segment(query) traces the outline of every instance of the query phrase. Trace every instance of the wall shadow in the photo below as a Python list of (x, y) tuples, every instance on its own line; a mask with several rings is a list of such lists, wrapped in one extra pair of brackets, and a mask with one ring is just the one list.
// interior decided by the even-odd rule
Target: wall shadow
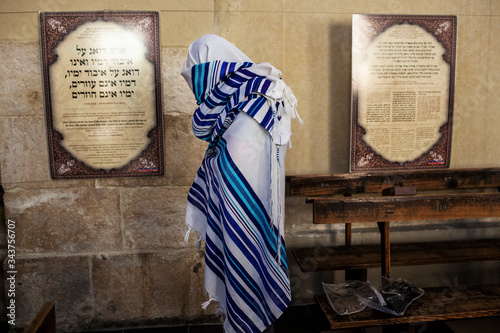
[(334, 24), (329, 28), (330, 38), (330, 56), (329, 71), (332, 76), (330, 89), (331, 97), (331, 105), (329, 105), (331, 114), (329, 127), (331, 132), (329, 136), (331, 141), (330, 156), (330, 168), (332, 173), (345, 173), (349, 171), (350, 140), (351, 98), (351, 77), (352, 55), (351, 41), (352, 39), (352, 25), (338, 25)]

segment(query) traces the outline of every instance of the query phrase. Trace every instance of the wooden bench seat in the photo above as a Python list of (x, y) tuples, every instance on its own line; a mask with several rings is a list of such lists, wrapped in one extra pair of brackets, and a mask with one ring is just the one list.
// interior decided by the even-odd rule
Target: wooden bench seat
[(500, 285), (481, 285), (479, 286), (454, 286), (431, 288), (424, 288), (425, 294), (411, 304), (408, 308), (403, 316), (398, 317), (387, 314), (368, 308), (368, 307), (362, 311), (351, 315), (338, 315), (331, 307), (328, 302), (326, 295), (317, 295), (316, 299), (323, 311), (330, 325), (330, 329), (342, 329), (360, 327), (382, 326), (399, 324), (461, 319), (496, 316), (500, 316)]
[(315, 224), (348, 223), (383, 222), (425, 220), (450, 219), (479, 218), (500, 216), (500, 193), (464, 193), (460, 194), (435, 194), (431, 195), (395, 196), (365, 197), (327, 198), (323, 197), (315, 198), (308, 198), (305, 202), (313, 204), (313, 220)]
[[(404, 266), (483, 261), (500, 260), (500, 239), (488, 239), (484, 240), (436, 242), (410, 243), (391, 243), (391, 266)], [(301, 248), (293, 249), (292, 252), (301, 270), (305, 272), (341, 270), (350, 270), (376, 268), (381, 267), (381, 257), (380, 244), (329, 247)]]

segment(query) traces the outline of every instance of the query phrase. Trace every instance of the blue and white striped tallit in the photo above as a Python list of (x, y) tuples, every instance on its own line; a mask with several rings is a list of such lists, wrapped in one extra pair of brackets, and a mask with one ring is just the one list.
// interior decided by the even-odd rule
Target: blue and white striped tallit
[(216, 300), (225, 316), (224, 328), (226, 332), (261, 332), (279, 317), (289, 304), (291, 298), (286, 255), (284, 248), (284, 161), (287, 143), (290, 137), (290, 118), (295, 116), (296, 99), (279, 77), (280, 73), (269, 64), (254, 64), (250, 62), (229, 62), (217, 60), (191, 66), (183, 71), (183, 76), (188, 79), (199, 105), (194, 113), (192, 121), (193, 131), (198, 138), (208, 141), (209, 145), (201, 166), (189, 191), (186, 218), (189, 229), (197, 232), (200, 239), (205, 241), (205, 287), (211, 301)]

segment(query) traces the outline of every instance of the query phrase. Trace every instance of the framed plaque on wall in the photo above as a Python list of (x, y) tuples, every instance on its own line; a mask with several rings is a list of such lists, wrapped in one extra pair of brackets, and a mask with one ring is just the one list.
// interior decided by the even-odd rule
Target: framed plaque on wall
[(352, 54), (352, 84), (351, 141), (350, 171), (396, 170), (444, 168), (449, 168), (452, 131), (457, 24), (455, 16), (367, 15), (355, 15), (353, 17)]
[(164, 174), (159, 27), (159, 16), (157, 12), (40, 12), (41, 48), (43, 69), (44, 95), (51, 177), (55, 179), (158, 176)]

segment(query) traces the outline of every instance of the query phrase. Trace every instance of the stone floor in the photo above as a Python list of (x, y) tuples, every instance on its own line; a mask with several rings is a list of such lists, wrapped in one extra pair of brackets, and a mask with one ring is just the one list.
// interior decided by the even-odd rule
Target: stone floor
[[(407, 325), (380, 328), (368, 328), (364, 330), (337, 330), (333, 331), (328, 328), (328, 324), (319, 307), (313, 303), (312, 305), (290, 306), (274, 325), (274, 333), (379, 333), (408, 333)], [(500, 317), (489, 317), (491, 318), (461, 320), (442, 322), (427, 323), (425, 326), (416, 326), (416, 333), (496, 333), (500, 332)], [(223, 333), (222, 324), (212, 325), (194, 325), (170, 327), (158, 327), (119, 329), (101, 331), (83, 332), (86, 333)], [(4, 332), (5, 327), (0, 327), (0, 332)]]
[[(311, 303), (310, 305), (294, 306), (289, 307), (275, 324), (274, 329), (274, 333), (357, 333), (361, 332), (370, 333), (408, 333), (407, 325), (388, 327), (384, 329), (380, 328), (368, 328), (364, 330), (337, 330), (333, 331), (329, 329), (326, 319), (317, 305)], [(428, 323), (424, 326), (417, 326), (416, 332), (421, 333), (496, 333), (500, 332), (500, 317), (490, 317), (492, 318), (460, 320), (447, 322), (440, 322)], [(190, 326), (147, 328), (139, 328), (97, 332), (92, 333), (196, 333), (223, 333), (221, 325), (194, 325)]]

